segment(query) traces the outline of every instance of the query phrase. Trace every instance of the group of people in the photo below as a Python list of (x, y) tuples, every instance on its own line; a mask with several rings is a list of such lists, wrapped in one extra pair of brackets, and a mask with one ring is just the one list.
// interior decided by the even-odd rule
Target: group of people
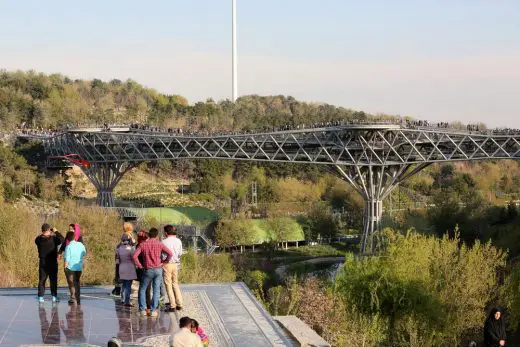
[[(180, 268), (181, 256), (183, 252), (182, 242), (177, 236), (177, 230), (173, 225), (164, 226), (164, 237), (161, 242), (158, 228), (152, 228), (148, 231), (143, 230), (135, 233), (133, 223), (124, 223), (120, 241), (115, 249), (116, 269), (116, 281), (121, 284), (121, 301), (124, 306), (132, 307), (131, 301), (132, 285), (133, 281), (139, 281), (138, 298), (138, 308), (141, 316), (158, 317), (160, 291), (165, 291), (169, 300), (164, 311), (171, 312), (183, 309), (183, 300), (178, 281)], [(80, 228), (78, 224), (70, 224), (69, 229), (65, 237), (57, 230), (46, 223), (41, 226), (41, 233), (35, 240), (39, 255), (39, 268), (38, 301), (44, 303), (44, 297), (46, 281), (50, 279), (50, 287), (53, 304), (59, 300), (57, 290), (59, 260), (63, 258), (64, 270), (70, 293), (69, 304), (80, 305), (80, 280), (83, 269), (83, 260), (87, 254)], [(180, 321), (180, 331), (175, 335), (179, 342), (174, 346), (208, 346), (208, 338), (204, 333), (196, 320), (184, 316)], [(182, 334), (186, 329), (191, 335), (187, 337)], [(188, 340), (193, 342), (195, 337), (196, 344), (186, 344)]]
[(120, 244), (116, 248), (115, 254), (116, 262), (116, 283), (121, 282), (121, 298), (124, 306), (134, 306), (130, 304), (133, 280), (139, 281), (138, 298), (138, 303), (140, 314), (146, 316), (156, 317), (158, 313), (160, 293), (165, 290), (169, 300), (166, 311), (171, 312), (183, 309), (183, 301), (178, 282), (180, 267), (180, 261), (183, 250), (181, 241), (177, 236), (176, 228), (171, 225), (164, 226), (164, 239), (160, 241), (158, 228), (152, 228), (147, 232), (143, 230), (138, 232), (136, 238), (134, 234), (134, 226), (130, 223), (124, 223)]

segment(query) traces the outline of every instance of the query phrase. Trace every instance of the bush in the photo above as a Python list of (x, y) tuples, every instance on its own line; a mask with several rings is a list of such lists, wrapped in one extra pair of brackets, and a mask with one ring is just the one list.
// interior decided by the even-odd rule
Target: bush
[(8, 202), (13, 202), (17, 200), (22, 196), (22, 192), (20, 188), (15, 186), (9, 182), (7, 181), (3, 181), (2, 186), (3, 184), (3, 198)]
[(366, 316), (373, 317), (379, 315), (387, 321), (387, 344), (394, 346), (445, 346), (457, 344), (465, 334), (472, 333), (482, 337), (481, 329), (485, 316), (485, 308), (497, 291), (497, 270), (505, 265), (505, 254), (490, 245), (477, 242), (471, 247), (461, 244), (457, 232), (455, 238), (426, 236), (411, 232), (403, 235), (387, 230), (388, 245), (378, 257), (358, 258), (348, 255), (343, 268), (337, 278), (338, 293), (342, 296), (349, 310), (355, 309)]
[(304, 281), (298, 281), (291, 277), (285, 286), (279, 286), (269, 289), (267, 293), (267, 299), (264, 304), (272, 315), (296, 315), (333, 346), (347, 346), (358, 347), (379, 346), (384, 339), (386, 332), (385, 320), (377, 315), (373, 316), (364, 315), (355, 309), (349, 309), (342, 297), (337, 295), (324, 284), (320, 282), (315, 278), (311, 278)]
[(181, 263), (180, 282), (185, 283), (207, 283), (232, 282), (236, 280), (236, 273), (228, 254), (216, 254), (208, 255), (197, 253), (192, 250), (190, 250), (181, 257)]

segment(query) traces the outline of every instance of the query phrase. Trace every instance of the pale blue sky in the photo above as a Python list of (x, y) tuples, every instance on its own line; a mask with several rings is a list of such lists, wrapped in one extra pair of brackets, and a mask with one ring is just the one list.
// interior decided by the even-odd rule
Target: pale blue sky
[[(406, 115), (422, 119), (441, 120), (484, 121), (492, 126), (508, 125), (520, 128), (520, 1), (442, 0), (431, 1), (265, 0), (238, 0), (239, 94), (284, 94), (308, 101), (324, 102), (374, 112)], [(230, 32), (231, 0), (147, 1), (16, 1), (0, 0), (0, 68), (60, 72), (76, 78), (130, 78), (163, 92), (185, 95), (192, 102), (212, 97), (216, 99), (230, 98)]]

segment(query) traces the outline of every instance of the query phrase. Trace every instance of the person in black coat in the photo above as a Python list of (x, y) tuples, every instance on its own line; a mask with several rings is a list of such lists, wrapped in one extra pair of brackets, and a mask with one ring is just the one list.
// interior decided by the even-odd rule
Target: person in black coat
[(484, 347), (497, 347), (506, 345), (506, 331), (505, 322), (503, 318), (501, 310), (498, 308), (493, 308), (490, 313), (485, 323), (484, 328)]
[(39, 256), (39, 271), (38, 298), (39, 302), (44, 302), (43, 298), (45, 289), (45, 284), (48, 277), (50, 280), (50, 286), (52, 297), (52, 301), (54, 302), (58, 301), (57, 294), (58, 261), (58, 253), (59, 247), (64, 241), (64, 237), (57, 231), (53, 230), (49, 224), (45, 223), (42, 226), (40, 235), (34, 240), (37, 247)]

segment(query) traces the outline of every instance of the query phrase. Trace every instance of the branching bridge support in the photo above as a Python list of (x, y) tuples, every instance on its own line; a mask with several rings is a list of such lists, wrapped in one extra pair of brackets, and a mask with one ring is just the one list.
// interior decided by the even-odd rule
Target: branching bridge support
[(405, 179), (415, 174), (430, 164), (428, 163), (422, 163), (417, 165), (406, 164), (400, 165), (383, 165), (351, 166), (343, 167), (338, 165), (336, 166), (342, 178), (349, 182), (363, 198), (365, 202), (363, 229), (360, 247), (361, 254), (373, 254), (376, 249), (376, 241), (380, 227), (383, 211), (383, 200)]
[(126, 172), (134, 165), (126, 162), (121, 162), (119, 163), (99, 163), (86, 167), (82, 167), (82, 169), (86, 175), (96, 188), (97, 194), (96, 202), (99, 206), (106, 207), (115, 207), (115, 203), (113, 193), (115, 187)]

